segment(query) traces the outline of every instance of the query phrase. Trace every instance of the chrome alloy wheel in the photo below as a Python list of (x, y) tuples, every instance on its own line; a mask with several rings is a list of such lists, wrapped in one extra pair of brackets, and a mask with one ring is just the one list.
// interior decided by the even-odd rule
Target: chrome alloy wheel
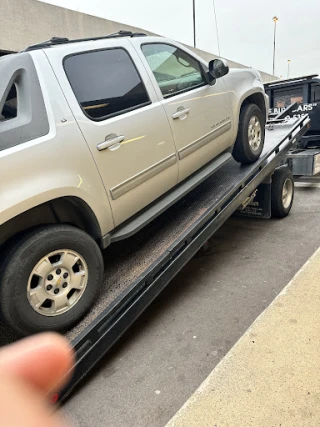
[(40, 260), (33, 269), (29, 277), (27, 288), (27, 294), (28, 300), (33, 309), (38, 313), (45, 316), (56, 316), (66, 312), (75, 306), (85, 291), (88, 281), (88, 267), (83, 257), (76, 252), (71, 250), (64, 249), (51, 252)]
[(257, 151), (260, 147), (262, 139), (262, 134), (261, 125), (259, 119), (255, 116), (254, 116), (250, 119), (248, 129), (248, 138), (249, 144), (253, 152)]

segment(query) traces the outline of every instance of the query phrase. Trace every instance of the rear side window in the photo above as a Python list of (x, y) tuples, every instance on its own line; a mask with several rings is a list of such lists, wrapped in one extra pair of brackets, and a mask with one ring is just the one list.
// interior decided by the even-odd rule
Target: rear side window
[(144, 85), (128, 53), (123, 48), (117, 48), (108, 50), (89, 52), (67, 57), (64, 62), (65, 71), (75, 95), (82, 109), (89, 118), (93, 120), (100, 120), (144, 106), (150, 103), (149, 98)]
[(275, 90), (274, 95), (274, 108), (286, 108), (288, 107), (295, 102), (299, 104), (303, 104), (303, 89), (302, 85), (297, 87), (291, 88), (289, 89)]
[(17, 117), (17, 93), (16, 86), (17, 85), (13, 84), (6, 98), (5, 102), (3, 106), (2, 111), (0, 111), (0, 122), (3, 121), (11, 119)]

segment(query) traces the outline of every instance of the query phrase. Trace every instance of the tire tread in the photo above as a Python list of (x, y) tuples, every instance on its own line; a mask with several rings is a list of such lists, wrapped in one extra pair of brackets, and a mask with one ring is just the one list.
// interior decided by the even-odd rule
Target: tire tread
[[(4, 257), (0, 267), (0, 309), (1, 315), (5, 322), (15, 330), (18, 334), (23, 336), (36, 332), (47, 330), (65, 331), (84, 315), (88, 310), (97, 296), (102, 279), (103, 269), (103, 260), (101, 252), (97, 244), (88, 234), (81, 230), (72, 226), (62, 224), (60, 225), (52, 225), (42, 226), (22, 233), (13, 238), (3, 249)], [(39, 315), (40, 325), (26, 321), (27, 316), (24, 316), (18, 311), (23, 309), (19, 303), (21, 290), (17, 284), (21, 279), (19, 269), (23, 263), (28, 262), (28, 257), (35, 256), (32, 247), (43, 239), (47, 239), (53, 236), (57, 238), (70, 235), (71, 245), (74, 244), (84, 247), (90, 248), (90, 252), (94, 266), (96, 263), (96, 272), (92, 267), (93, 272), (90, 277), (90, 284), (91, 294), (84, 293), (81, 299), (83, 308), (83, 312), (81, 316), (77, 315), (73, 320), (71, 315), (72, 309), (64, 314), (70, 314), (65, 317), (66, 321), (64, 326), (57, 324), (57, 327), (50, 327), (47, 317)], [(12, 288), (12, 278), (15, 277), (15, 288)], [(88, 296), (87, 301), (83, 298), (86, 294)], [(43, 317), (43, 321), (41, 325), (41, 317)]]
[[(239, 125), (237, 138), (233, 150), (233, 155), (234, 159), (240, 163), (245, 164), (249, 164), (255, 162), (260, 156), (262, 152), (264, 144), (265, 133), (264, 128), (265, 124), (265, 120), (261, 111), (257, 105), (252, 103), (244, 105), (241, 109), (239, 120)], [(260, 120), (262, 131), (262, 139), (260, 148), (255, 152), (252, 151), (249, 145), (248, 138), (248, 125), (250, 120), (253, 115), (257, 115)]]

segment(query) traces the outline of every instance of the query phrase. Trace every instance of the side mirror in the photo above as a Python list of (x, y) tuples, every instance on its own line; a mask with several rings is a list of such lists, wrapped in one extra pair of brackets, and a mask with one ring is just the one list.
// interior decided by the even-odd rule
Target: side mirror
[(229, 73), (229, 67), (227, 61), (223, 59), (214, 59), (209, 62), (209, 73), (210, 75), (213, 79), (217, 79), (222, 77)]

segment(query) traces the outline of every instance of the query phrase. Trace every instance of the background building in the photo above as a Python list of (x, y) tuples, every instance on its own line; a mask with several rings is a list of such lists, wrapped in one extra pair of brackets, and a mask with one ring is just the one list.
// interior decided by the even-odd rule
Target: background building
[[(149, 31), (108, 20), (81, 13), (34, 0), (0, 0), (0, 55), (18, 51), (23, 49), (27, 46), (49, 39), (54, 36), (73, 38), (79, 38), (104, 35), (122, 30), (129, 30), (135, 32), (143, 32), (151, 35), (155, 35)], [(216, 56), (210, 53), (187, 46), (206, 60), (214, 59)], [(267, 73), (261, 72), (261, 75), (264, 81), (274, 80), (274, 76)], [(229, 59), (229, 67), (236, 67), (245, 68), (245, 65), (239, 64)]]

